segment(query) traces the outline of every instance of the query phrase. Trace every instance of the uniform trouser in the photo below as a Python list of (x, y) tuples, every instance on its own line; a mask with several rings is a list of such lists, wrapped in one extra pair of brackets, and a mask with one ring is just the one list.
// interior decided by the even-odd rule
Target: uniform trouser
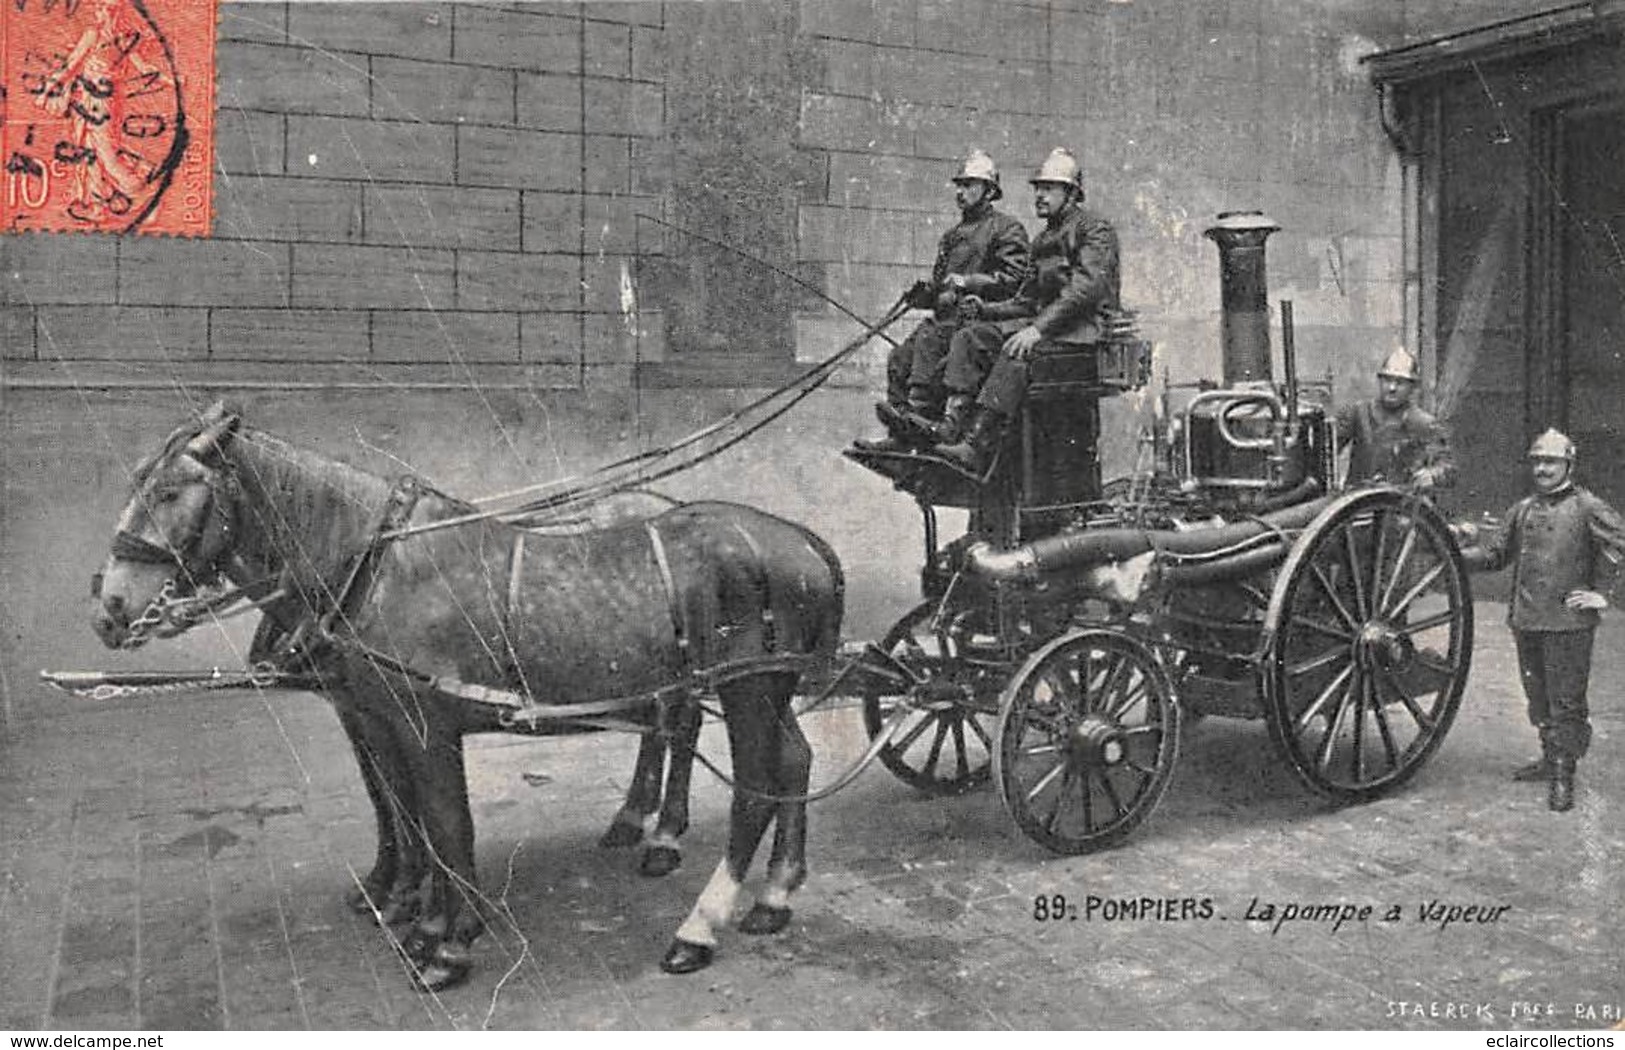
[(1561, 631), (1514, 631), (1521, 678), (1527, 699), (1529, 721), (1538, 728), (1543, 748), (1551, 758), (1579, 759), (1586, 753), (1591, 738), (1587, 694), (1594, 634), (1594, 629)]
[[(1030, 362), (1013, 360), (1002, 352), (1003, 343), (1013, 333), (1030, 324), (1030, 318), (1007, 321), (981, 321), (963, 327), (954, 335), (945, 366), (945, 383), (950, 394), (975, 396), (979, 405), (1007, 418), (1014, 417), (1022, 405), (1029, 383)], [(1043, 339), (1034, 348), (1030, 356), (1039, 356), (1067, 345)]]
[(921, 324), (903, 341), (891, 349), (887, 363), (887, 400), (895, 405), (903, 405), (913, 399), (928, 401), (931, 408), (939, 408), (945, 395), (944, 380), (945, 362), (956, 326), (929, 319)]

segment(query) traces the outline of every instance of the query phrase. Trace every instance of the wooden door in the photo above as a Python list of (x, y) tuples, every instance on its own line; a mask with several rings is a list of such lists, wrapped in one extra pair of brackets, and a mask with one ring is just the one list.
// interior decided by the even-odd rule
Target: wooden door
[(1583, 110), (1564, 116), (1560, 140), (1562, 199), (1552, 225), (1560, 248), (1559, 329), (1566, 427), (1581, 450), (1581, 481), (1617, 506), (1625, 502), (1625, 102)]

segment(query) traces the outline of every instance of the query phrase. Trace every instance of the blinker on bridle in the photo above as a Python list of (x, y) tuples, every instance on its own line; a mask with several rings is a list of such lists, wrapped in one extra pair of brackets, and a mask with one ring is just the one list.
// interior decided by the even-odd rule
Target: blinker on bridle
[[(237, 482), (234, 472), (210, 467), (198, 462), (211, 472), (208, 483), (210, 502), (202, 522), (176, 545), (158, 545), (122, 528), (115, 533), (111, 545), (112, 558), (130, 562), (173, 566), (194, 585), (218, 575), (220, 570), (219, 557), (207, 565), (196, 565), (196, 550), (207, 534), (209, 522), (219, 521), (222, 531), (229, 533), (234, 525), (236, 503), (234, 499), (223, 499), (221, 494), (234, 495)], [(92, 582), (93, 595), (99, 596), (101, 576), (98, 572)], [(188, 450), (182, 454), (197, 460)]]

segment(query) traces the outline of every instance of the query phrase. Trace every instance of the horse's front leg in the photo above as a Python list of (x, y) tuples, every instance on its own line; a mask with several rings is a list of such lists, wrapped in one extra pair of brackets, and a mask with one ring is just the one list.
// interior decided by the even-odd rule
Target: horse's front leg
[(386, 926), (415, 919), (421, 906), (421, 886), (425, 870), (423, 845), (417, 825), (416, 789), (386, 725), (345, 698), (334, 703), (351, 746), (375, 817), (376, 847), (374, 866), (346, 896), (347, 906), (356, 913), (374, 915)]
[(668, 764), (658, 823), (645, 848), (639, 872), (645, 876), (660, 877), (675, 871), (681, 864), (680, 837), (688, 829), (691, 779), (703, 714), (699, 704), (688, 697), (672, 713), (668, 748)]
[(643, 839), (645, 821), (660, 805), (660, 781), (665, 753), (665, 743), (656, 733), (650, 732), (641, 737), (633, 775), (625, 800), (598, 844), (602, 848), (619, 848), (634, 846)]
[(413, 764), (419, 779), (423, 830), (433, 868), (429, 904), (405, 944), (407, 954), (419, 966), (418, 979), (423, 989), (437, 991), (459, 983), (472, 968), (471, 944), (485, 928), (476, 903), (478, 892), (474, 862), (474, 830), (467, 794), (461, 733), (453, 726), (434, 728), (433, 724), (422, 743), (415, 745)]

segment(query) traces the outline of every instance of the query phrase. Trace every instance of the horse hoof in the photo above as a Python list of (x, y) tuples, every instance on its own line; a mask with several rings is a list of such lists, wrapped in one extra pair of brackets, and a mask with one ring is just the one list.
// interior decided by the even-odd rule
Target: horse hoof
[(415, 974), (415, 982), (421, 992), (439, 992), (453, 987), (463, 982), (471, 971), (471, 966), (463, 964), (452, 964), (436, 961), (417, 970)]
[(414, 929), (400, 942), (401, 950), (410, 961), (421, 966), (429, 962), (435, 958), (442, 940), (437, 936)]
[(674, 941), (661, 962), (661, 969), (668, 974), (678, 975), (692, 973), (710, 966), (714, 956), (714, 949), (710, 946), (684, 941), (679, 939)]
[(390, 897), (377, 913), (379, 924), (385, 927), (403, 925), (415, 921), (419, 914), (419, 901), (415, 898), (406, 898)]
[(741, 922), (738, 929), (745, 933), (755, 935), (764, 935), (778, 933), (788, 925), (792, 910), (787, 907), (776, 907), (757, 903)]
[(598, 844), (600, 848), (627, 848), (635, 845), (642, 840), (644, 833), (643, 828), (638, 825), (617, 821), (610, 826), (600, 839)]
[(681, 864), (681, 854), (679, 850), (668, 846), (659, 846), (646, 849), (640, 867), (640, 874), (646, 877), (663, 877), (678, 869)]
[(345, 905), (348, 910), (356, 914), (370, 916), (374, 915), (375, 909), (374, 900), (384, 900), (384, 895), (377, 890), (365, 887), (350, 889), (345, 895)]

